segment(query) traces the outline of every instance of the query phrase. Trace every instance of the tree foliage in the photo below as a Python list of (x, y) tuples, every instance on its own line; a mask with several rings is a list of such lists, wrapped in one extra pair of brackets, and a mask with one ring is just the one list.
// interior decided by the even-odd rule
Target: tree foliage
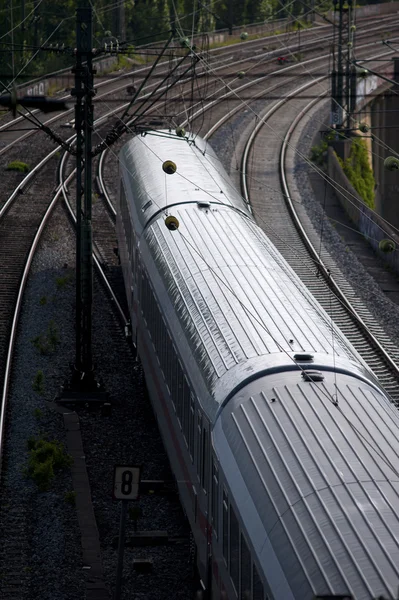
[[(273, 19), (304, 17), (310, 9), (310, 3), (300, 0), (205, 0), (133, 0), (124, 0), (126, 32), (126, 41), (135, 46), (167, 39), (169, 31), (175, 29), (178, 36), (201, 33), (258, 23)], [(21, 72), (29, 78), (69, 66), (73, 63), (73, 49), (76, 45), (76, 29), (75, 18), (77, 6), (83, 6), (78, 0), (29, 0), (0, 0), (0, 43), (3, 71), (1, 80), (4, 81), (6, 73), (10, 75), (9, 80)], [(90, 3), (93, 8), (94, 45), (99, 48), (110, 38), (115, 40), (118, 35), (118, 23), (117, 3), (110, 3), (105, 0), (94, 0)], [(48, 53), (38, 50), (41, 44), (63, 46), (70, 49), (69, 53)], [(323, 13), (332, 8), (332, 0), (315, 0), (313, 5), (316, 11)]]

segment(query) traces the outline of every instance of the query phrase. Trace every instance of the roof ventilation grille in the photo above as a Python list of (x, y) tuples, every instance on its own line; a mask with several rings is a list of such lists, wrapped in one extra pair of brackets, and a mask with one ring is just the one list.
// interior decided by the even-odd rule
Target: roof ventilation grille
[(316, 382), (325, 380), (324, 379), (324, 375), (321, 371), (315, 370), (303, 370), (302, 372), (302, 376), (305, 381)]
[(294, 355), (294, 360), (298, 362), (300, 362), (313, 361), (314, 357), (314, 355), (309, 353), (297, 353), (295, 354)]
[(142, 211), (144, 212), (152, 205), (152, 201), (150, 200), (142, 207)]
[(203, 209), (209, 209), (211, 204), (210, 203), (209, 201), (198, 201), (197, 204), (198, 208)]

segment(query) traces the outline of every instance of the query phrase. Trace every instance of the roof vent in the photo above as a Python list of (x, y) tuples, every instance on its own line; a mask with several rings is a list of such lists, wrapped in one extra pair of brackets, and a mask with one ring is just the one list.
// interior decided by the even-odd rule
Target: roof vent
[(314, 355), (309, 353), (297, 353), (295, 354), (294, 355), (294, 360), (298, 362), (300, 362), (313, 361), (314, 357)]
[(210, 203), (209, 201), (198, 201), (197, 204), (198, 208), (203, 209), (209, 209), (211, 204)]
[(152, 205), (152, 201), (150, 200), (142, 207), (142, 211), (144, 212)]
[(302, 372), (302, 376), (305, 381), (309, 381), (314, 382), (323, 381), (324, 379), (324, 375), (321, 371), (315, 370), (303, 370)]

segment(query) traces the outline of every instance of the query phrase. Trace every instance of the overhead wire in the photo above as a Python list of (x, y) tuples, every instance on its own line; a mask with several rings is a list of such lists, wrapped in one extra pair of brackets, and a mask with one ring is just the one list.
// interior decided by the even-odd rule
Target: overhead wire
[[(397, 472), (387, 459), (382, 455), (380, 457), (392, 470), (395, 474), (395, 475), (399, 476)], [(232, 290), (230, 290), (230, 294), (231, 292), (235, 297), (240, 303), (240, 301), (237, 297)], [(199, 251), (194, 247), (193, 246), (193, 250), (197, 252)], [(199, 254), (201, 257), (203, 261), (204, 259), (204, 257), (203, 257), (200, 252)], [(51, 38), (53, 34), (51, 34), (47, 40), (45, 41), (47, 41)], [(190, 244), (190, 241), (186, 239), (186, 243)], [(327, 395), (328, 399), (331, 400), (330, 395)], [(244, 305), (243, 307), (246, 312), (247, 310), (247, 309)], [(267, 331), (267, 328), (265, 328), (269, 335), (271, 335), (269, 331)], [(62, 24), (59, 24), (56, 29), (55, 31), (57, 31), (58, 27)], [(220, 280), (224, 285), (224, 282), (221, 278)], [(212, 266), (208, 265), (209, 266), (212, 270)], [(372, 447), (373, 447), (370, 443), (366, 440), (371, 446)], [(253, 316), (252, 314), (252, 318), (257, 318)], [(213, 273), (218, 276), (216, 273), (216, 272)], [(279, 343), (275, 340), (276, 343), (278, 344)], [(335, 401), (334, 403), (333, 401), (334, 405), (336, 405)], [(373, 450), (376, 451), (374, 447)], [(183, 235), (184, 238), (184, 234), (180, 234)], [(264, 326), (263, 324), (262, 322), (262, 326)], [(352, 424), (350, 425), (354, 427)], [(260, 118), (259, 115), (258, 118)], [(283, 349), (282, 349), (283, 351), (285, 350)], [(342, 408), (341, 411), (342, 413)]]
[[(338, 396), (335, 397), (328, 392), (325, 392), (319, 385), (318, 387), (318, 382), (314, 382), (316, 386), (326, 397), (334, 406), (338, 408), (343, 416), (347, 421), (350, 427), (352, 427), (354, 431), (358, 432), (359, 436), (363, 437), (365, 441), (386, 465), (397, 475), (397, 472), (392, 465), (392, 464), (385, 456), (380, 453), (378, 448), (366, 439), (351, 421), (345, 413), (343, 413), (342, 408), (339, 404), (338, 400)], [(212, 266), (208, 264), (204, 257), (199, 253), (202, 258), (205, 262), (210, 270), (213, 271)], [(262, 325), (268, 334), (274, 339), (271, 333), (262, 322)], [(240, 301), (231, 289), (230, 291), (239, 303)], [(224, 284), (223, 280), (219, 278), (218, 274), (215, 271), (215, 275), (222, 281), (222, 284)], [(243, 307), (245, 311), (250, 310), (244, 305)], [(249, 312), (256, 321), (256, 316), (252, 315), (251, 310)], [(335, 381), (335, 389), (338, 390), (336, 380)], [(159, 207), (159, 205), (155, 202), (158, 207), (163, 210), (163, 207)], [(276, 344), (278, 344), (278, 340), (274, 340)], [(182, 176), (181, 172), (178, 174)], [(193, 249), (198, 252), (196, 248)], [(295, 364), (300, 367), (296, 362)], [(160, 161), (162, 160), (158, 157)]]
[[(328, 179), (335, 189), (339, 189), (346, 197), (351, 196), (353, 200), (349, 199), (356, 208), (358, 210), (356, 203), (357, 198), (337, 182), (333, 182), (331, 178), (320, 169), (319, 169), (305, 156), (296, 147), (292, 150), (297, 154), (314, 170), (320, 174), (324, 178)], [(232, 95), (235, 95), (241, 103), (245, 107), (262, 121), (264, 121), (262, 117), (254, 110), (246, 100), (242, 100), (237, 92), (217, 74), (213, 72), (213, 75), (221, 81), (225, 87), (229, 89)], [(267, 122), (263, 123), (275, 134), (281, 139), (281, 135)], [(390, 228), (394, 226), (384, 219), (383, 219)], [(209, 65), (211, 73), (214, 69)], [(395, 228), (399, 234), (399, 229)], [(377, 213), (371, 209), (374, 214)]]
[[(195, 246), (191, 242), (181, 231), (179, 227), (178, 232), (188, 246), (199, 256), (206, 266), (218, 281), (228, 290), (231, 295), (240, 305), (249, 318), (252, 319), (271, 337), (282, 353), (286, 354), (289, 360), (293, 362), (302, 373), (307, 370), (296, 362), (286, 349), (281, 345), (263, 321), (258, 318), (237, 295), (231, 287), (206, 259), (200, 250)], [(399, 474), (389, 459), (381, 453), (379, 448), (364, 436), (343, 411), (339, 401), (338, 395), (335, 398), (316, 381), (311, 381), (322, 395), (323, 395), (338, 409), (349, 425), (391, 470), (399, 479)], [(334, 349), (334, 385), (337, 394), (338, 392), (337, 376)], [(336, 335), (333, 330), (332, 348), (335, 348)], [(170, 232), (171, 236), (175, 235), (175, 232)]]
[[(58, 29), (58, 28), (59, 27), (55, 28)], [(48, 39), (50, 39), (51, 35), (50, 37)], [(47, 41), (48, 41), (49, 40), (47, 40)]]

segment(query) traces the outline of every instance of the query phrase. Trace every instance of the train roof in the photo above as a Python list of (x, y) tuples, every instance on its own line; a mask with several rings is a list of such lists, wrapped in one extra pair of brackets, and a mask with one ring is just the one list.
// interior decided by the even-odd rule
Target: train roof
[(224, 472), (275, 598), (307, 600), (317, 594), (350, 594), (357, 600), (365, 600), (382, 595), (386, 598), (396, 598), (399, 584), (399, 449), (399, 416), (385, 396), (371, 387), (347, 375), (328, 374), (322, 383), (304, 382), (299, 373), (292, 372), (282, 377), (278, 374), (252, 382), (232, 399), (223, 410), (214, 430), (214, 445), (219, 458), (223, 456)]
[[(215, 418), (220, 406), (243, 383), (268, 371), (307, 368), (319, 368), (351, 372), (357, 376), (375, 381), (370, 371), (351, 345), (332, 324), (330, 319), (254, 220), (209, 146), (204, 158), (205, 142), (197, 137), (195, 147), (182, 140), (151, 136), (151, 142), (136, 137), (123, 148), (122, 175), (129, 184), (131, 195), (128, 199), (141, 222), (142, 232), (140, 239), (142, 258), (146, 264), (158, 300), (166, 315), (165, 290), (173, 309), (170, 313), (172, 336), (178, 331), (172, 320), (177, 318), (208, 391), (203, 408), (212, 422)], [(159, 210), (159, 206), (169, 206), (167, 213), (176, 216), (180, 224), (177, 231), (169, 231), (164, 223), (165, 209)], [(162, 172), (161, 165), (163, 159), (172, 159), (178, 166), (178, 173), (170, 176)], [(223, 201), (207, 204), (190, 198), (209, 198), (223, 184)], [(296, 356), (308, 353), (313, 358), (301, 368)], [(174, 343), (183, 356), (186, 351), (177, 336)], [(209, 153), (209, 160), (199, 173)], [(162, 290), (157, 277), (162, 279)], [(150, 199), (152, 204), (144, 210)], [(152, 167), (157, 173), (152, 177)]]
[[(193, 138), (180, 138), (167, 131), (160, 131), (155, 134), (133, 137), (121, 150), (120, 161), (123, 176), (133, 191), (139, 219), (135, 224), (138, 234), (159, 211), (180, 203), (210, 202), (220, 204), (225, 203), (250, 215), (246, 204), (235, 188), (211, 146), (199, 137)], [(168, 175), (162, 169), (162, 164), (168, 160), (176, 163), (177, 169), (175, 175)]]
[(310, 354), (310, 361), (303, 364), (302, 368), (350, 371), (360, 377), (371, 377), (352, 347), (334, 326), (329, 318), (269, 240), (253, 221), (224, 206), (209, 210), (181, 207), (175, 208), (174, 213), (180, 222), (179, 230), (170, 232), (161, 217), (147, 228), (144, 237), (170, 300), (208, 387), (209, 395), (217, 405), (204, 407), (212, 420), (219, 403), (224, 402), (235, 389), (249, 379), (269, 370), (299, 369), (302, 354)]

